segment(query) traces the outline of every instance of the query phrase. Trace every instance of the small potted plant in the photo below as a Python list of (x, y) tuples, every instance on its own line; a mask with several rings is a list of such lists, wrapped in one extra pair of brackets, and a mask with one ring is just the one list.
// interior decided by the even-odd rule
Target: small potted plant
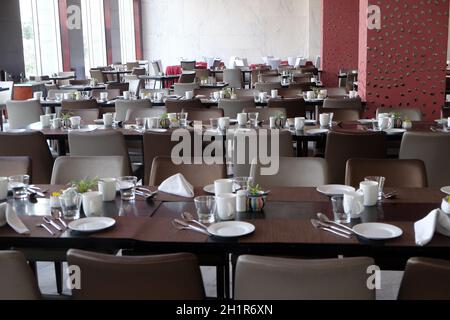
[(70, 112), (60, 113), (61, 123), (61, 125), (63, 129), (66, 129), (70, 127), (70, 119), (72, 116), (72, 114)]
[(93, 191), (98, 185), (98, 178), (91, 179), (87, 178), (80, 180), (71, 182), (72, 186), (72, 187), (76, 189), (78, 193), (82, 194), (84, 193)]
[(171, 122), (169, 118), (167, 113), (160, 115), (160, 121), (159, 121), (161, 128), (165, 129), (169, 129), (170, 128)]
[(247, 211), (250, 212), (261, 212), (263, 209), (265, 205), (266, 201), (266, 193), (259, 188), (261, 187), (257, 184), (256, 186), (249, 186), (248, 190), (247, 191)]
[(284, 128), (286, 124), (286, 118), (284, 114), (280, 113), (276, 116), (275, 125), (278, 128)]
[(412, 128), (412, 122), (409, 118), (405, 117), (405, 119), (402, 124), (403, 129), (406, 129), (407, 130)]
[(399, 112), (395, 112), (393, 113), (392, 114), (392, 118), (394, 126), (394, 128), (402, 128), (402, 123), (401, 114)]

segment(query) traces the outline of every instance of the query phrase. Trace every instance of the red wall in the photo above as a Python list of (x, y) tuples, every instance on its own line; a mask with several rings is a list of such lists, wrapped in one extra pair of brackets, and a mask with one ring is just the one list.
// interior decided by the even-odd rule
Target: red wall
[(362, 98), (367, 101), (366, 117), (374, 117), (377, 107), (420, 107), (427, 120), (439, 118), (441, 108), (445, 101), (445, 83), (448, 34), (448, 18), (449, 4), (448, 0), (430, 1), (404, 0), (370, 0), (370, 4), (378, 4), (381, 9), (381, 30), (367, 30), (367, 8), (369, 0), (360, 0), (360, 18), (361, 24), (359, 44), (359, 93)]
[(322, 80), (326, 86), (332, 87), (336, 87), (338, 84), (337, 74), (341, 68), (352, 69), (357, 69), (358, 65), (358, 45), (359, 23), (359, 0), (323, 0), (323, 22), (322, 67), (323, 71)]

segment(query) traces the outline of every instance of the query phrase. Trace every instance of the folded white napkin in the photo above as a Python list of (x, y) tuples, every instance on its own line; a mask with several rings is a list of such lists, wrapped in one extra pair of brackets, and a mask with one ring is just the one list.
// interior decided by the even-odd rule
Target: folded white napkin
[(6, 203), (4, 203), (0, 205), (0, 227), (5, 225), (6, 223), (14, 229), (17, 233), (22, 234), (29, 234), (30, 230), (26, 227), (18, 216), (14, 208), (10, 205)]
[(419, 221), (414, 224), (415, 236), (415, 240), (417, 245), (424, 246), (430, 242), (436, 232), (446, 236), (450, 237), (450, 217), (443, 212), (439, 209), (435, 209), (429, 213), (426, 217)]
[(182, 174), (177, 174), (172, 176), (167, 179), (159, 186), (158, 190), (167, 193), (183, 197), (192, 198), (194, 197), (194, 191), (193, 187), (185, 178)]

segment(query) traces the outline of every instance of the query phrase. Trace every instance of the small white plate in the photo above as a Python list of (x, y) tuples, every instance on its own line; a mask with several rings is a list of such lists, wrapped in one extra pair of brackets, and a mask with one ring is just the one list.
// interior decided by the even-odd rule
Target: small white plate
[(160, 133), (164, 133), (168, 131), (167, 129), (148, 129), (145, 131)]
[(214, 184), (210, 184), (212, 185), (208, 185), (203, 188), (204, 191), (211, 194), (215, 194), (215, 188)]
[(244, 236), (253, 233), (255, 230), (255, 226), (251, 224), (246, 222), (231, 221), (229, 222), (223, 222), (214, 224), (208, 227), (208, 232), (214, 236), (224, 238), (232, 238)]
[(392, 239), (400, 237), (404, 233), (401, 229), (395, 226), (389, 224), (379, 223), (363, 223), (353, 227), (353, 231), (357, 234), (365, 238), (373, 240), (383, 240)]
[(440, 191), (448, 195), (450, 195), (450, 186), (448, 186), (441, 188)]
[(306, 133), (312, 135), (320, 134), (324, 134), (329, 132), (329, 129), (309, 129), (311, 130), (307, 130)]
[(89, 218), (85, 218), (77, 220), (70, 222), (68, 226), (71, 230), (79, 232), (95, 232), (107, 229), (113, 226), (117, 222), (113, 219), (108, 217), (91, 217)]
[(401, 134), (406, 132), (408, 130), (404, 129), (396, 128), (391, 128), (393, 129), (388, 129), (384, 130), (388, 135)]
[(377, 121), (378, 120), (372, 119), (361, 119), (357, 121), (361, 124), (371, 124)]
[(351, 187), (352, 186), (340, 185), (324, 185), (316, 188), (317, 191), (328, 196), (342, 195), (346, 192), (355, 192), (355, 188)]

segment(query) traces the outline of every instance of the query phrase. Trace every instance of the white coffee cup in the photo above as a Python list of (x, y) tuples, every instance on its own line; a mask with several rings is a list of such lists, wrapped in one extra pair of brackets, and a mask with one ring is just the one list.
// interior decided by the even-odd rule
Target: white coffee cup
[(40, 118), (40, 120), (42, 128), (46, 128), (50, 127), (51, 123), (51, 116), (49, 115), (41, 115)]
[(54, 118), (52, 121), (52, 125), (53, 129), (59, 129), (61, 126), (61, 119), (59, 118)]
[(123, 93), (123, 97), (125, 100), (129, 100), (131, 95), (129, 91), (124, 91)]
[(264, 102), (267, 98), (267, 94), (266, 92), (263, 92), (259, 93), (259, 100), (260, 102)]
[(105, 113), (107, 114), (103, 114), (103, 122), (105, 127), (112, 127), (113, 123), (113, 114), (111, 113)]
[(217, 211), (218, 217), (222, 220), (231, 220), (235, 218), (236, 212), (236, 195), (231, 193), (225, 193), (215, 197), (216, 201)]
[(194, 92), (192, 91), (186, 91), (185, 94), (185, 98), (188, 100), (193, 99), (194, 95)]
[(42, 99), (43, 93), (42, 91), (37, 91), (39, 92), (34, 92), (33, 95), (33, 99), (40, 100)]
[(79, 128), (81, 124), (81, 117), (79, 116), (75, 116), (70, 118), (71, 127), (74, 128)]
[(278, 90), (274, 89), (275, 90), (271, 90), (271, 98), (274, 99), (278, 98)]
[(357, 98), (358, 96), (358, 91), (350, 91), (349, 94), (349, 98)]
[(321, 91), (320, 89), (320, 93), (325, 99), (328, 95), (328, 91), (326, 89), (322, 89)]
[(99, 180), (98, 185), (98, 189), (99, 191), (102, 195), (102, 201), (106, 202), (113, 201), (115, 200), (116, 196), (116, 190), (117, 180), (114, 178), (107, 178)]
[(100, 92), (100, 100), (103, 101), (107, 101), (108, 99), (108, 92)]
[(306, 95), (308, 100), (315, 99), (316, 97), (315, 92), (313, 91), (307, 91)]
[(306, 119), (303, 117), (296, 117), (295, 120), (295, 130), (299, 131), (303, 130), (305, 125)]
[(237, 116), (238, 125), (241, 126), (246, 126), (248, 119), (247, 113), (238, 113)]
[(82, 195), (82, 198), (83, 210), (86, 216), (86, 217), (97, 216), (101, 215), (102, 209), (103, 195), (99, 192), (87, 192)]
[(384, 130), (389, 129), (391, 120), (388, 116), (379, 116), (378, 119), (378, 125), (380, 130)]
[(228, 194), (233, 192), (233, 180), (229, 179), (219, 179), (214, 182), (215, 195), (218, 196), (222, 194)]
[(375, 181), (364, 181), (360, 183), (360, 188), (357, 192), (362, 192), (364, 196), (364, 206), (374, 206), (377, 204), (378, 198), (378, 191), (379, 187), (377, 182)]
[(321, 127), (326, 127), (330, 125), (330, 114), (326, 113), (323, 113), (319, 115), (319, 122)]
[(220, 92), (216, 91), (217, 92), (213, 92), (213, 99), (217, 101), (218, 100), (220, 99)]
[(363, 192), (345, 192), (344, 194), (343, 205), (345, 213), (350, 215), (352, 219), (353, 218), (358, 218), (364, 210), (364, 196)]
[(9, 181), (8, 177), (0, 177), (0, 201), (7, 199), (8, 189), (8, 185)]
[(157, 101), (161, 101), (162, 100), (164, 95), (163, 92), (157, 92), (156, 96), (157, 100)]
[(276, 128), (276, 117), (270, 117), (269, 119), (270, 127), (271, 129)]
[(71, 93), (64, 93), (63, 95), (63, 99), (66, 100), (72, 100), (73, 96), (73, 94)]
[(229, 128), (230, 126), (230, 118), (228, 117), (221, 117), (223, 118), (219, 118), (218, 121), (219, 129), (221, 130), (225, 130)]

